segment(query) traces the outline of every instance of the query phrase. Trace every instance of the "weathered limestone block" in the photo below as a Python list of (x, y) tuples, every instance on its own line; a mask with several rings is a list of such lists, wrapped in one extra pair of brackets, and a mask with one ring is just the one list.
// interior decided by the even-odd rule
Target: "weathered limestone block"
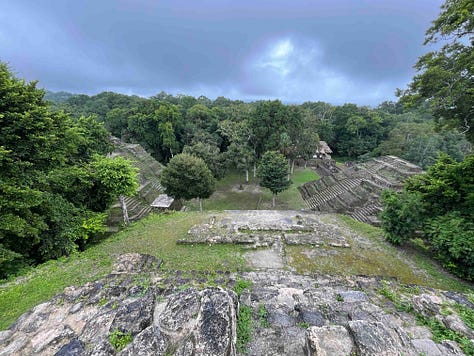
[(421, 313), (424, 315), (429, 317), (440, 313), (441, 307), (443, 304), (443, 299), (437, 295), (424, 293), (420, 295), (412, 297), (412, 302), (413, 306), (416, 311)]
[(308, 356), (329, 356), (336, 355), (340, 356), (351, 355), (354, 348), (354, 343), (348, 331), (345, 327), (338, 325), (329, 325), (325, 326), (319, 327), (314, 326), (307, 329), (306, 334), (306, 350)]
[(194, 333), (196, 342), (196, 354), (213, 356), (224, 355), (235, 355), (236, 333), (236, 316), (237, 298), (235, 293), (226, 291), (220, 288), (209, 288), (204, 290), (200, 293), (201, 303), (198, 322), (200, 328), (196, 328)]
[(120, 356), (146, 356), (150, 355), (163, 356), (166, 354), (167, 348), (169, 344), (167, 337), (162, 333), (158, 327), (151, 325), (144, 330), (134, 338), (132, 343), (119, 353)]
[(85, 354), (86, 352), (85, 346), (83, 342), (77, 339), (72, 339), (69, 343), (63, 346), (55, 355), (56, 356), (80, 356)]
[(458, 315), (451, 314), (444, 317), (443, 318), (443, 322), (446, 326), (452, 330), (464, 335), (469, 338), (474, 340), (474, 330), (470, 329), (462, 320)]
[(174, 342), (185, 338), (195, 327), (197, 323), (197, 318), (200, 306), (200, 298), (199, 291), (193, 288), (190, 288), (171, 296), (164, 310), (155, 322), (166, 335), (168, 335), (172, 342)]
[(163, 311), (161, 305), (157, 306), (160, 310), (154, 314), (159, 317), (156, 325), (160, 328), (178, 354), (190, 354), (215, 356), (222, 355), (235, 355), (236, 331), (237, 298), (235, 292), (217, 288), (208, 288), (201, 291), (191, 288), (183, 291), (171, 297)]
[(438, 356), (449, 355), (448, 350), (441, 346), (442, 350), (440, 349), (436, 343), (435, 343), (430, 339), (414, 339), (416, 340), (412, 340), (412, 342), (416, 350), (417, 351), (421, 354), (433, 356)]
[(149, 326), (152, 322), (154, 302), (154, 298), (153, 294), (149, 292), (145, 297), (134, 300), (129, 300), (123, 303), (118, 309), (114, 319), (110, 327), (111, 330), (118, 330), (124, 333), (130, 333), (133, 337)]
[(401, 355), (403, 351), (404, 356), (405, 355), (415, 354), (414, 349), (412, 352), (410, 345), (405, 344), (408, 339), (405, 335), (401, 339), (398, 334), (400, 331), (391, 330), (389, 327), (380, 322), (373, 322), (361, 320), (348, 321), (349, 328), (359, 353), (363, 355), (372, 356), (384, 356)]
[(114, 268), (112, 273), (119, 274), (127, 273), (128, 274), (145, 272), (150, 270), (153, 268), (158, 268), (161, 264), (161, 260), (153, 256), (144, 254), (132, 253), (126, 253), (128, 254), (123, 254), (118, 257), (114, 265)]
[(361, 291), (343, 291), (345, 292), (340, 292), (339, 294), (342, 298), (344, 302), (353, 303), (368, 302), (367, 294)]

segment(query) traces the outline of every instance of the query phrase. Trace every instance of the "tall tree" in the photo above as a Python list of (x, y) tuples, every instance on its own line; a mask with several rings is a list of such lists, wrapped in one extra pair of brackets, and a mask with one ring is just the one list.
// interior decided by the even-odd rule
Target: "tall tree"
[(224, 155), (220, 152), (217, 146), (206, 143), (200, 142), (190, 146), (185, 146), (183, 149), (183, 153), (189, 154), (203, 159), (215, 178), (219, 179), (223, 178), (226, 172), (225, 165), (225, 159)]
[(291, 185), (291, 181), (287, 179), (288, 167), (286, 159), (283, 155), (276, 151), (268, 151), (263, 154), (258, 168), (257, 175), (260, 179), (260, 186), (270, 189), (273, 194), (272, 201), (272, 207), (275, 207), (275, 198), (277, 194), (287, 189)]
[(247, 183), (249, 180), (249, 170), (256, 160), (255, 157), (255, 152), (251, 146), (251, 141), (252, 135), (247, 121), (243, 121), (237, 122), (229, 120), (225, 120), (219, 123), (219, 132), (229, 143), (226, 154), (229, 165), (236, 168), (240, 171), (245, 171), (246, 181)]
[(202, 199), (209, 198), (215, 190), (215, 179), (204, 161), (200, 158), (187, 154), (183, 153), (174, 156), (163, 171), (161, 175), (161, 182), (164, 187), (167, 194), (177, 199), (183, 199), (187, 200), (195, 198), (199, 200), (200, 211), (202, 212)]
[[(0, 278), (7, 276), (24, 263), (42, 262), (48, 259), (71, 253), (95, 231), (99, 231), (105, 218), (102, 212), (110, 201), (123, 191), (117, 167), (111, 167), (106, 174), (100, 174), (103, 164), (96, 163), (95, 155), (107, 152), (109, 148), (106, 130), (92, 117), (82, 117), (74, 121), (62, 111), (52, 112), (43, 100), (44, 91), (36, 89), (36, 82), (26, 83), (13, 75), (5, 64), (0, 63), (0, 256)], [(90, 204), (94, 198), (96, 204)]]
[(425, 44), (432, 44), (440, 42), (444, 43), (440, 50), (430, 52), (420, 58), (415, 66), (419, 74), (414, 77), (407, 90), (398, 93), (405, 104), (414, 105), (428, 101), (440, 128), (447, 127), (455, 128), (466, 135), (470, 142), (474, 144), (474, 129), (473, 125), (474, 107), (474, 51), (474, 2), (470, 0), (446, 0), (441, 7), (441, 13), (426, 33)]
[(249, 124), (255, 144), (254, 143), (257, 158), (260, 158), (263, 153), (268, 150), (279, 150), (280, 138), (282, 133), (286, 132), (290, 120), (289, 115), (288, 108), (278, 100), (274, 101), (261, 101), (256, 104), (254, 111), (250, 117)]

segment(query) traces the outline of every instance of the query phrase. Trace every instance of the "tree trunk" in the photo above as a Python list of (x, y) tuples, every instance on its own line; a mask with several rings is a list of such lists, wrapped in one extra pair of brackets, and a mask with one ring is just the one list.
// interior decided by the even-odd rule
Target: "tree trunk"
[(203, 212), (202, 205), (202, 199), (200, 198), (198, 198), (200, 211), (202, 213)]
[(305, 160), (305, 164), (304, 167), (306, 170), (307, 166), (307, 160)]
[(256, 178), (256, 163), (254, 163), (253, 170), (253, 177)]
[(245, 170), (246, 176), (246, 183), (250, 182), (249, 181), (249, 170), (247, 169)]
[(275, 200), (276, 194), (273, 194), (272, 199), (272, 206), (274, 209), (275, 205)]
[(291, 173), (293, 176), (294, 172), (295, 160), (293, 158), (291, 168)]
[(120, 205), (122, 210), (123, 220), (126, 226), (130, 224), (127, 207), (125, 201), (125, 197), (122, 195), (120, 195), (119, 198)]

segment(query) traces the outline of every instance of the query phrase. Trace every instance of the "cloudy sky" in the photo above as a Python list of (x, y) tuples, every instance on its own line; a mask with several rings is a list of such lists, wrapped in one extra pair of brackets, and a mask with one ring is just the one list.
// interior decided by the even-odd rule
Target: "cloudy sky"
[(164, 91), (174, 94), (204, 95), (212, 99), (218, 96), (246, 100), (278, 98), (285, 102), (324, 101), (336, 104), (351, 102), (363, 105), (376, 105), (385, 100), (395, 100), (394, 92), (397, 87), (404, 88), (414, 73), (412, 67), (418, 57), (429, 49), (422, 45), (425, 31), (439, 13), (440, 0), (184, 0), (0, 0), (0, 61), (7, 62), (18, 77), (40, 81), (39, 86), (49, 90), (93, 94), (106, 90), (148, 96)]

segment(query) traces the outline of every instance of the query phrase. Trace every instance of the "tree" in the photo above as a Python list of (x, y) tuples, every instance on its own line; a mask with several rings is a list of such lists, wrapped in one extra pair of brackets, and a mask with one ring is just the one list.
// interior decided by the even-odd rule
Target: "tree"
[(425, 44), (433, 44), (441, 41), (445, 44), (439, 50), (430, 52), (420, 58), (415, 66), (419, 73), (413, 79), (407, 90), (397, 92), (401, 97), (401, 101), (407, 105), (418, 105), (424, 102), (428, 102), (440, 128), (447, 127), (455, 128), (466, 135), (470, 142), (474, 144), (474, 128), (472, 122), (474, 114), (474, 66), (471, 65), (474, 61), (474, 2), (470, 0), (446, 0), (441, 7), (442, 11), (431, 27), (426, 31)]
[(199, 200), (200, 211), (202, 212), (202, 199), (209, 198), (215, 190), (215, 179), (204, 161), (200, 158), (187, 154), (183, 153), (174, 156), (163, 171), (161, 175), (161, 182), (165, 189), (166, 193), (176, 199), (183, 199), (187, 200), (195, 198)]
[(183, 149), (183, 153), (189, 154), (203, 159), (206, 164), (211, 171), (213, 175), (216, 179), (220, 179), (224, 177), (226, 171), (224, 159), (223, 154), (219, 150), (217, 146), (206, 143), (200, 142), (190, 146), (185, 146)]
[(384, 209), (381, 214), (382, 226), (387, 240), (396, 245), (400, 245), (407, 241), (414, 236), (415, 232), (422, 225), (422, 221), (421, 217), (423, 210), (419, 195), (417, 194), (412, 194), (406, 191), (398, 193), (390, 190), (384, 190), (382, 193), (382, 201), (384, 205)]
[(255, 142), (254, 145), (257, 158), (258, 158), (267, 150), (277, 150), (279, 147), (281, 133), (286, 132), (289, 124), (289, 109), (278, 100), (274, 101), (262, 101), (257, 103), (253, 112), (249, 120), (249, 126), (252, 133), (252, 136)]
[(91, 167), (93, 171), (94, 185), (93, 186), (97, 201), (103, 205), (99, 211), (105, 210), (118, 196), (121, 206), (125, 224), (129, 224), (128, 213), (124, 198), (124, 196), (132, 196), (136, 194), (138, 187), (138, 169), (132, 165), (129, 161), (122, 157), (109, 158), (96, 155), (91, 163)]
[(5, 64), (0, 64), (0, 279), (13, 274), (22, 266), (41, 262), (68, 254), (82, 246), (89, 237), (101, 231), (105, 217), (103, 212), (111, 202), (131, 186), (136, 188), (136, 183), (124, 182), (122, 174), (127, 172), (108, 161), (117, 162), (98, 155), (109, 151), (108, 134), (101, 123), (91, 116), (79, 117), (76, 121), (61, 111), (53, 112), (43, 99), (44, 91), (36, 89), (36, 82), (28, 83), (14, 77)]
[(258, 168), (257, 175), (260, 179), (260, 186), (270, 189), (273, 194), (272, 203), (272, 207), (275, 207), (275, 198), (277, 194), (287, 189), (291, 185), (291, 181), (287, 179), (288, 169), (288, 165), (285, 157), (277, 151), (266, 151), (262, 157)]
[(245, 171), (246, 180), (247, 184), (249, 180), (249, 170), (251, 165), (255, 163), (255, 153), (251, 146), (250, 147), (251, 133), (247, 121), (236, 122), (229, 120), (224, 120), (219, 125), (219, 132), (229, 143), (227, 150), (227, 159), (230, 165), (236, 168), (240, 171)]
[(334, 137), (334, 149), (340, 155), (351, 157), (356, 157), (372, 151), (379, 144), (384, 132), (382, 124), (382, 119), (377, 112), (366, 107), (358, 107), (354, 104), (346, 104), (336, 108), (333, 113)]
[(473, 252), (474, 232), (474, 171), (474, 156), (468, 156), (461, 162), (457, 162), (448, 156), (443, 154), (434, 165), (429, 168), (426, 174), (411, 177), (406, 183), (401, 193), (385, 192), (383, 196), (384, 210), (381, 216), (387, 239), (393, 243), (399, 244), (415, 237), (421, 237), (431, 249), (434, 256), (442, 262), (444, 266), (460, 276), (469, 280), (474, 280), (474, 256)]

